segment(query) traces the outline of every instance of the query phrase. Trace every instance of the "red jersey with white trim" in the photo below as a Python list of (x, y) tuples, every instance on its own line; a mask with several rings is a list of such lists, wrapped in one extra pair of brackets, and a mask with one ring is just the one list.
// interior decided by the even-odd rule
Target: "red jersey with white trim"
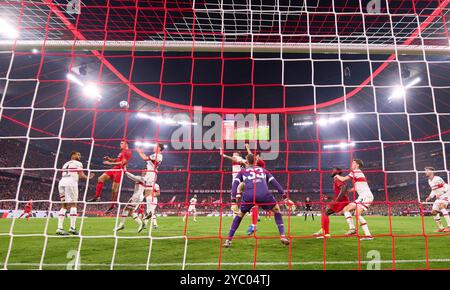
[(432, 190), (430, 196), (432, 198), (436, 197), (438, 199), (448, 199), (449, 197), (449, 193), (450, 189), (449, 185), (445, 183), (445, 182), (442, 178), (438, 176), (434, 176), (431, 180), (429, 178), (428, 181), (429, 185)]
[(138, 215), (140, 214), (144, 215), (142, 214), (145, 214), (145, 206), (146, 205), (142, 204), (138, 207), (137, 213)]
[(132, 156), (132, 150), (128, 149), (123, 149), (119, 154), (115, 162), (120, 162), (124, 160), (125, 158), (126, 162), (123, 164), (116, 165), (112, 168), (115, 169), (122, 169), (127, 165), (130, 160)]
[(257, 166), (263, 168), (267, 167), (266, 166), (265, 161), (261, 159), (258, 159), (256, 163)]
[(373, 195), (368, 184), (365, 176), (361, 170), (352, 170), (348, 175), (352, 180), (354, 184), (355, 189), (358, 194), (359, 197), (373, 197)]

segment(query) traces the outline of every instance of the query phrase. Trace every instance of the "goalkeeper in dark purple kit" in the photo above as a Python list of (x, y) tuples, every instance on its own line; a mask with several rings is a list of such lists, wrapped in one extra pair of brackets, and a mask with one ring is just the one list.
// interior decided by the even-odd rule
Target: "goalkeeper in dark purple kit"
[[(283, 189), (270, 172), (260, 167), (254, 165), (254, 155), (249, 153), (246, 157), (246, 163), (247, 167), (239, 172), (233, 181), (232, 188), (232, 209), (236, 214), (231, 225), (227, 240), (224, 243), (224, 247), (230, 247), (232, 239), (241, 222), (244, 215), (250, 211), (253, 206), (257, 205), (265, 210), (274, 212), (274, 219), (278, 227), (282, 244), (289, 245), (289, 241), (285, 236), (283, 220), (279, 207), (273, 195), (268, 188), (268, 183), (275, 187), (279, 193), (283, 195), (283, 199), (286, 200), (286, 196)], [(238, 188), (238, 187), (244, 185), (243, 195), (242, 197), (240, 209), (238, 210), (237, 202), (241, 197), (237, 194)]]

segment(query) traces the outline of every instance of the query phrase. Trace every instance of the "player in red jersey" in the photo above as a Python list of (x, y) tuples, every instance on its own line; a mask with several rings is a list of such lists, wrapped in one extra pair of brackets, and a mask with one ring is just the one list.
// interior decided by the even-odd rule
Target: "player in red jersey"
[(342, 169), (338, 168), (334, 168), (332, 172), (333, 183), (334, 189), (334, 194), (335, 196), (333, 200), (327, 207), (325, 213), (322, 214), (322, 227), (319, 231), (314, 234), (317, 238), (330, 238), (329, 227), (329, 216), (333, 214), (339, 214), (350, 202), (347, 195), (348, 195), (347, 185), (345, 182), (338, 180), (337, 175), (342, 176)]
[(32, 212), (33, 200), (31, 199), (26, 203), (25, 208), (23, 212), (20, 216), (19, 218), (22, 218), (22, 216), (26, 215), (26, 218), (29, 219), (32, 214)]
[(122, 179), (123, 174), (123, 170), (126, 166), (131, 158), (132, 154), (132, 150), (129, 149), (127, 141), (124, 140), (120, 142), (120, 152), (116, 159), (105, 155), (103, 164), (106, 165), (115, 166), (110, 170), (109, 170), (104, 173), (98, 178), (98, 182), (96, 188), (96, 196), (88, 202), (93, 202), (100, 201), (103, 187), (105, 182), (112, 179), (112, 200), (113, 202), (110, 207), (105, 213), (109, 213), (114, 209), (117, 198), (118, 193), (119, 185)]
[(145, 204), (142, 203), (138, 208), (137, 210), (137, 214), (139, 218), (143, 219), (145, 216)]
[[(259, 211), (258, 206), (254, 206), (251, 211), (252, 218), (252, 222), (250, 226), (248, 227), (247, 232), (248, 235), (252, 235), (256, 230), (256, 226), (258, 221), (259, 221)], [(255, 165), (265, 169), (266, 164), (265, 163), (263, 159), (261, 158), (260, 153), (258, 150), (256, 153), (255, 151)], [(248, 143), (244, 144), (246, 145), (247, 154), (253, 154)]]

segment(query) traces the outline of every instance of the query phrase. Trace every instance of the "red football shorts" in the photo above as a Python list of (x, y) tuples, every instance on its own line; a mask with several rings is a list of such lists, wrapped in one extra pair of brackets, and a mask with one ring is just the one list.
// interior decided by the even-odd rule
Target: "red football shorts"
[(344, 196), (338, 201), (331, 202), (328, 206), (333, 212), (337, 213), (341, 211), (344, 207), (350, 203), (350, 202), (347, 196)]
[(120, 183), (122, 178), (122, 171), (110, 170), (104, 173), (111, 178), (115, 183)]

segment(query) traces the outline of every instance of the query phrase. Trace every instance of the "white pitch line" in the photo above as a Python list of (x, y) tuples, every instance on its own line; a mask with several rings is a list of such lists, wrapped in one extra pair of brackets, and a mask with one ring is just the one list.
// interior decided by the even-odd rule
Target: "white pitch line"
[[(252, 266), (255, 264), (252, 262), (223, 262), (220, 266)], [(257, 262), (256, 265), (265, 266), (286, 266), (290, 264), (287, 262)], [(327, 261), (325, 265), (335, 265), (358, 264), (358, 261)], [(154, 264), (149, 264), (150, 267), (158, 267), (177, 266), (181, 267), (184, 263), (156, 263)], [(291, 265), (322, 265), (324, 261), (310, 261), (308, 262), (292, 262)], [(219, 264), (217, 262), (213, 263), (207, 262), (202, 263), (185, 263), (185, 266), (216, 266)], [(395, 263), (397, 264), (420, 263), (424, 263), (427, 261), (423, 259), (421, 260), (396, 260)], [(133, 267), (146, 267), (148, 264), (114, 264), (114, 267), (124, 267), (128, 266)], [(39, 263), (8, 263), (8, 266), (39, 266)], [(110, 264), (102, 263), (104, 264), (80, 264), (80, 266), (91, 267), (110, 267)], [(439, 263), (450, 262), (450, 259), (429, 259), (428, 261), (431, 263)], [(51, 267), (60, 266), (68, 266), (64, 263), (62, 264), (43, 264), (43, 266)], [(382, 264), (387, 264), (394, 262), (391, 260), (380, 260), (379, 262)], [(373, 261), (361, 261), (361, 264), (366, 264)], [(1, 267), (5, 263), (0, 263)]]

